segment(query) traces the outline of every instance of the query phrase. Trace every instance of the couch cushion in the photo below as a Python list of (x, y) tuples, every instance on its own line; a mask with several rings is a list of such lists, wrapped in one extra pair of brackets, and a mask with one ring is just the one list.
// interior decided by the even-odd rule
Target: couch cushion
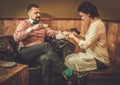
[(116, 80), (114, 79), (119, 79), (120, 81), (120, 67), (115, 64), (116, 63), (111, 63), (110, 67), (109, 67), (105, 69), (100, 70), (96, 70), (89, 72), (88, 77), (87, 75), (88, 79), (92, 80), (103, 79), (110, 79), (108, 80), (112, 79)]

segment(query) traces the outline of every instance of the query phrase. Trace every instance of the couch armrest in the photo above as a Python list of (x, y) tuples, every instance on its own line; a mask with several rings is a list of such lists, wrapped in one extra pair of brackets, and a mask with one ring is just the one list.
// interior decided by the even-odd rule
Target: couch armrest
[(16, 56), (18, 51), (17, 50), (17, 43), (14, 41), (13, 36), (1, 36), (0, 39), (0, 58), (2, 56), (6, 57), (3, 59), (8, 60), (16, 60), (14, 59)]

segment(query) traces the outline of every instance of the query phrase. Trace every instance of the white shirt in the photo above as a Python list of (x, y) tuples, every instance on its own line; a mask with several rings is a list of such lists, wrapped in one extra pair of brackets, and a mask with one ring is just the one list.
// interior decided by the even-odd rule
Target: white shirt
[(110, 62), (109, 57), (107, 50), (106, 41), (106, 32), (104, 23), (100, 20), (98, 20), (92, 23), (91, 24), (86, 34), (85, 39), (86, 40), (80, 40), (79, 45), (81, 48), (86, 49), (86, 54), (91, 57), (93, 57), (97, 59), (103, 63), (107, 65), (109, 65)]

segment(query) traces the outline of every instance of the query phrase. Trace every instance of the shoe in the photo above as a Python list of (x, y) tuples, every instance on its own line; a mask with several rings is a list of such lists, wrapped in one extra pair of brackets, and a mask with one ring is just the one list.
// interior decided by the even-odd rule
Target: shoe
[(67, 85), (72, 85), (72, 83), (73, 82), (69, 81), (68, 80)]
[(69, 79), (70, 82), (71, 80), (71, 85), (78, 85), (78, 79), (77, 75), (73, 74), (72, 75)]
[(79, 74), (78, 77), (78, 78), (82, 78), (87, 76), (88, 74), (88, 72), (83, 72)]
[(63, 78), (64, 77), (67, 82), (67, 85), (78, 85), (78, 80), (77, 75), (73, 74), (71, 75), (73, 76), (67, 77), (64, 73), (63, 71), (62, 73)]
[(88, 72), (78, 72), (74, 71), (74, 74), (77, 75), (78, 78), (80, 78), (84, 77), (88, 75)]

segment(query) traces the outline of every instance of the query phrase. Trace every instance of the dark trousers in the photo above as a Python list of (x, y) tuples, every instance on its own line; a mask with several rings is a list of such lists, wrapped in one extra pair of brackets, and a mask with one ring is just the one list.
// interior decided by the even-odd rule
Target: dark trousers
[(109, 66), (107, 66), (103, 63), (96, 59), (94, 60), (96, 60), (97, 68), (98, 70), (107, 68)]
[(20, 53), (21, 57), (22, 64), (23, 63), (30, 65), (35, 63), (38, 62), (41, 64), (42, 68), (42, 76), (44, 85), (50, 85), (51, 73), (53, 68), (50, 67), (52, 67), (51, 64), (52, 63), (54, 63), (55, 68), (57, 68), (57, 71), (55, 72), (61, 73), (66, 67), (63, 62), (53, 49), (50, 45), (49, 43), (45, 42), (44, 43), (28, 47), (25, 47), (21, 49), (19, 53)]

